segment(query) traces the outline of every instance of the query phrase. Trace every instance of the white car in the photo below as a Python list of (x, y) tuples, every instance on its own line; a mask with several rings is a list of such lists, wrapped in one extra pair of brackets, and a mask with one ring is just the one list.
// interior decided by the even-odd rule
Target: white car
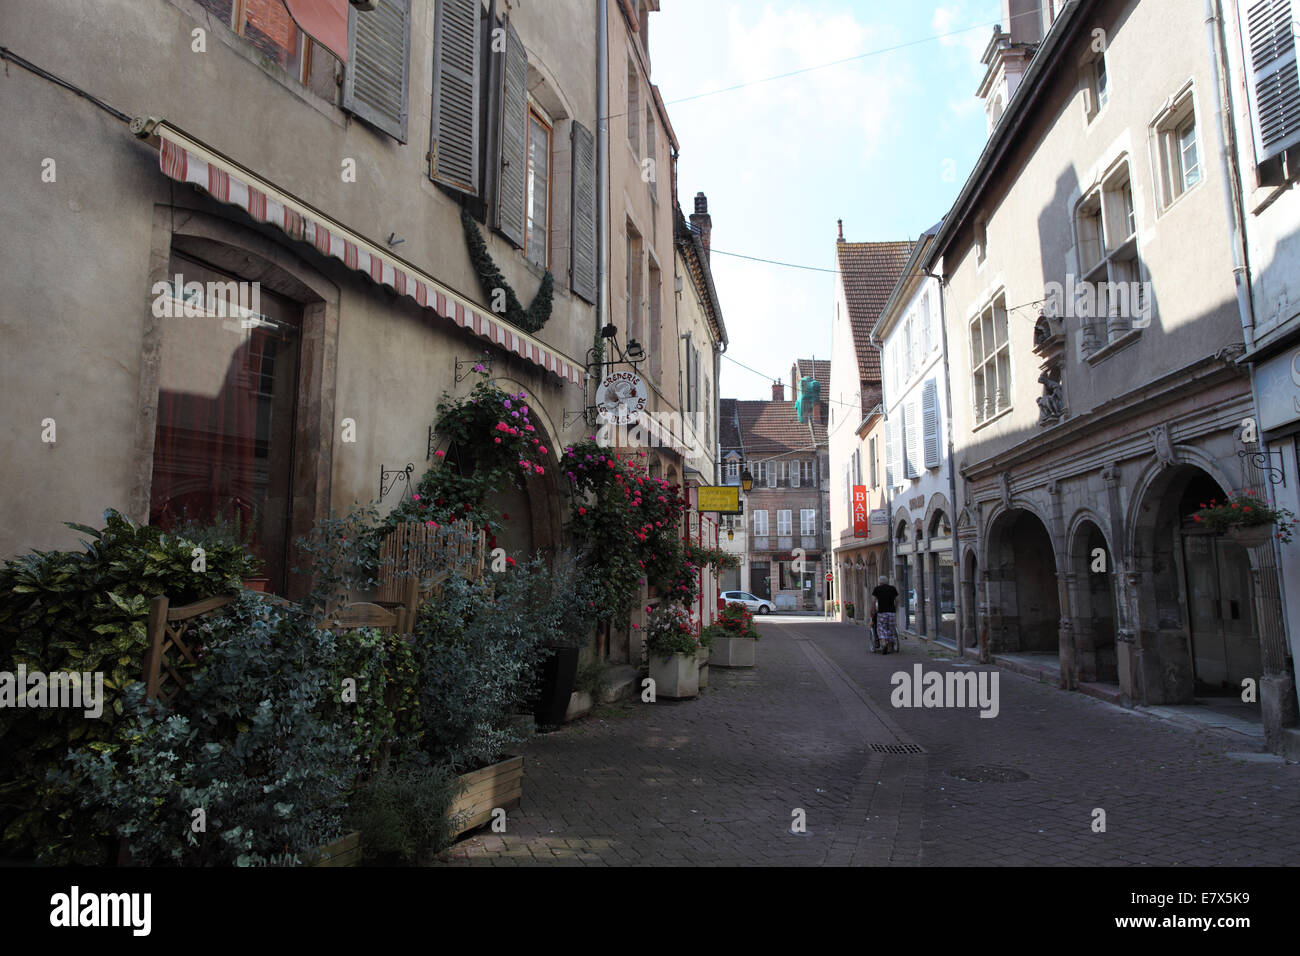
[(761, 615), (771, 613), (775, 608), (774, 604), (770, 601), (758, 598), (748, 592), (736, 591), (722, 592), (721, 597), (724, 603), (738, 603), (742, 604), (752, 611)]

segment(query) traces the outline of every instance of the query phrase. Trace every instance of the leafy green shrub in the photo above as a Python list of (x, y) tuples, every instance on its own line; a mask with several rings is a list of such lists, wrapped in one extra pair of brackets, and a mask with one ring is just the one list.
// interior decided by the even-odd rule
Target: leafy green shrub
[(386, 862), (394, 859), (403, 863), (415, 863), (420, 855), (441, 850), (453, 842), (455, 831), (450, 810), (461, 786), (456, 775), (446, 766), (416, 766), (391, 767), (375, 775), (358, 788), (352, 799), (345, 819), (349, 828), (360, 830), (364, 857), (369, 862)]
[(609, 686), (609, 673), (610, 667), (607, 661), (595, 655), (580, 665), (575, 680), (575, 690), (589, 694), (594, 702), (599, 702)]
[[(245, 592), (213, 618), (205, 657), (171, 715), (155, 702), (145, 700), (141, 683), (128, 688), (128, 746), (105, 749), (80, 748), (67, 758), (71, 769), (51, 775), (64, 793), (74, 793), (98, 830), (125, 838), (132, 860), (139, 864), (256, 865), (297, 863), (341, 834), (345, 798), (358, 770), (351, 734), (328, 716), (338, 662), (335, 635), (320, 629), (303, 608), (272, 604)], [(195, 833), (192, 828), (197, 808), (204, 810), (206, 831)]]
[(435, 764), (447, 764), (460, 774), (494, 762), (522, 739), (511, 726), (514, 715), (530, 694), (541, 652), (541, 633), (530, 624), (537, 610), (529, 605), (534, 584), (526, 566), (473, 582), (458, 577), (448, 581), (439, 600), (425, 603), (417, 620), (415, 648), (424, 749)]
[(655, 607), (648, 618), (646, 630), (646, 646), (650, 655), (666, 659), (675, 654), (696, 654), (701, 646), (693, 631), (689, 612), (681, 604), (665, 603)]
[[(413, 645), (405, 636), (385, 634), (375, 628), (362, 628), (338, 634), (331, 703), (326, 710), (329, 717), (348, 729), (363, 772), (374, 770), (387, 756), (397, 760), (404, 754), (416, 752), (421, 732)], [(345, 688), (344, 680), (355, 680), (355, 687)], [(345, 691), (352, 700), (344, 701)]]
[(6, 855), (25, 857), (35, 853), (57, 862), (102, 863), (106, 847), (44, 779), (48, 770), (61, 765), (69, 747), (122, 742), (123, 689), (142, 678), (149, 601), (165, 593), (175, 606), (237, 590), (243, 579), (257, 572), (257, 561), (235, 542), (205, 537), (205, 572), (194, 571), (196, 542), (182, 535), (140, 525), (113, 509), (104, 512), (104, 530), (68, 523), (88, 536), (81, 551), (32, 552), (6, 561), (0, 571), (0, 671), (15, 672), (20, 663), (30, 672), (104, 672), (104, 712), (98, 719), (87, 720), (81, 711), (56, 708), (0, 708), (0, 751), (23, 758), (0, 761), (0, 842)]

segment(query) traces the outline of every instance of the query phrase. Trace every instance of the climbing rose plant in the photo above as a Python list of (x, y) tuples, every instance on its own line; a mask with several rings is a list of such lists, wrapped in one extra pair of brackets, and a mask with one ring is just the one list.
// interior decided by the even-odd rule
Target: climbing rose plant
[(601, 591), (601, 600), (597, 602), (601, 620), (624, 622), (637, 600), (643, 580), (661, 590), (666, 601), (685, 604), (695, 599), (699, 568), (689, 561), (681, 537), (681, 519), (687, 504), (680, 487), (646, 473), (643, 451), (623, 455), (600, 445), (591, 437), (565, 450), (560, 465), (574, 493), (572, 508), (573, 538), (583, 546), (582, 561)]

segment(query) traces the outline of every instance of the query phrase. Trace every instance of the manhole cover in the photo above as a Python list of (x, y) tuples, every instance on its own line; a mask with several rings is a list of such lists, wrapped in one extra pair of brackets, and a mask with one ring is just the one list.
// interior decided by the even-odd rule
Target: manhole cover
[(1029, 774), (1014, 768), (991, 766), (977, 767), (951, 770), (950, 775), (957, 778), (973, 782), (1019, 782), (1029, 779)]
[(874, 752), (896, 754), (923, 754), (926, 752), (918, 745), (909, 743), (907, 744), (894, 744), (872, 743), (869, 748)]

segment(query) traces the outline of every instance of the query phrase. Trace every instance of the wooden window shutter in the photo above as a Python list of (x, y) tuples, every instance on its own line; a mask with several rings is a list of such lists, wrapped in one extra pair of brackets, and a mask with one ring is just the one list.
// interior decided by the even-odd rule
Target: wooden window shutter
[(479, 0), (439, 0), (435, 6), (433, 73), (433, 90), (431, 111), (430, 178), (467, 195), (480, 195), (480, 123), (479, 118), (481, 59)]
[(917, 476), (919, 463), (918, 446), (918, 426), (915, 402), (904, 407), (905, 476), (911, 478)]
[(495, 220), (496, 228), (516, 246), (523, 246), (526, 215), (526, 188), (527, 174), (526, 145), (528, 114), (527, 95), (527, 57), (525, 48), (513, 26), (507, 23), (507, 36), (500, 102), (499, 133), (499, 174)]
[(877, 463), (877, 452), (876, 439), (872, 438), (869, 443), (868, 468), (869, 468), (870, 484), (872, 488), (876, 487)]
[(597, 294), (596, 283), (596, 165), (594, 136), (590, 130), (575, 121), (572, 125), (572, 142), (571, 289), (589, 303), (595, 303)]
[(894, 467), (895, 455), (895, 437), (898, 424), (894, 421), (887, 421), (885, 433), (886, 481), (886, 486), (891, 487), (895, 484)]
[(940, 437), (937, 383), (935, 379), (928, 379), (925, 384), (923, 390), (924, 454), (924, 463), (926, 468), (937, 467), (940, 463)]
[(1254, 97), (1253, 103), (1259, 160), (1263, 162), (1300, 142), (1300, 75), (1297, 71), (1295, 32), (1291, 0), (1260, 0), (1245, 7), (1243, 29), (1249, 51)]
[(403, 143), (407, 142), (407, 127), (409, 94), (410, 0), (385, 0), (373, 10), (359, 13), (355, 7), (348, 6), (350, 55), (344, 77), (342, 107), (362, 120)]

